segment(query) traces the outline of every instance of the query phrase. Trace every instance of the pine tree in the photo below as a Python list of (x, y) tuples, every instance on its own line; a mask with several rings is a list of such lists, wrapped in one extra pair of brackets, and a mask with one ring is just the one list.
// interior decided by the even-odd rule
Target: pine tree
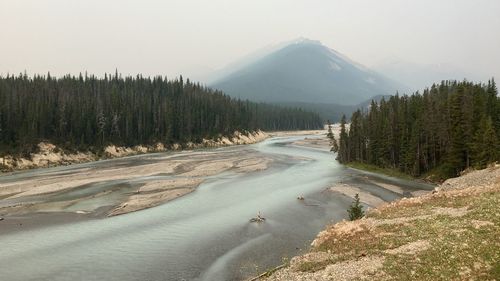
[(334, 135), (333, 134), (331, 140), (330, 144), (331, 142), (331, 147), (330, 151), (337, 153), (338, 153), (339, 149), (339, 146), (337, 140), (336, 140)]
[(492, 121), (490, 117), (481, 119), (480, 125), (474, 137), (473, 154), (472, 158), (475, 166), (482, 168), (486, 167), (487, 164), (495, 161), (499, 159), (500, 149), (499, 144), (494, 128)]
[(338, 158), (339, 162), (344, 163), (350, 162), (349, 158), (348, 137), (346, 126), (346, 118), (344, 114), (341, 119), (340, 127), (339, 144), (339, 151), (337, 159)]
[(170, 81), (163, 77), (144, 78), (140, 75), (133, 77), (123, 77), (116, 71), (113, 75), (105, 74), (103, 79), (88, 74), (75, 76), (66, 75), (60, 78), (36, 75), (28, 78), (27, 74), (0, 76), (0, 154), (18, 154), (24, 151), (29, 155), (40, 141), (49, 141), (64, 149), (93, 150), (97, 152), (110, 143), (129, 146), (153, 144), (159, 142), (167, 144), (193, 142), (199, 142), (203, 139), (229, 135), (236, 131), (314, 129), (322, 128), (323, 122), (317, 114), (296, 108), (290, 108), (233, 99), (223, 93), (182, 78)]
[(447, 163), (449, 167), (450, 176), (456, 175), (466, 167), (466, 159), (464, 133), (464, 125), (462, 117), (462, 110), (464, 95), (464, 88), (461, 86), (459, 86), (456, 93), (452, 95), (451, 100), (450, 115), (451, 123), (451, 129), (450, 127), (451, 139), (450, 148), (448, 154), (448, 159)]
[(498, 90), (494, 78), (492, 78), (489, 82), (487, 89), (488, 96), (487, 109), (489, 115), (493, 117), (492, 118), (493, 124), (497, 133), (497, 138), (500, 138), (500, 98), (498, 98)]
[(359, 161), (387, 168), (394, 168), (417, 177), (431, 170), (440, 179), (458, 175), (460, 171), (470, 166), (483, 167), (489, 163), (500, 160), (499, 146), (500, 136), (500, 99), (493, 79), (487, 85), (453, 81), (444, 81), (439, 85), (434, 85), (421, 94), (417, 92), (410, 96), (392, 96), (387, 101), (383, 99), (379, 102), (372, 101), (367, 113), (358, 111), (353, 113), (347, 138), (340, 135), (338, 158), (342, 162)]
[(360, 201), (359, 194), (357, 193), (354, 198), (354, 200), (351, 205), (347, 211), (349, 216), (349, 218), (351, 221), (355, 220), (360, 219), (365, 216), (364, 212), (363, 207), (360, 203)]
[(332, 125), (330, 121), (331, 120), (327, 120), (327, 125), (328, 129), (327, 134), (327, 138), (331, 139), (335, 137), (334, 136), (332, 130)]
[(330, 151), (335, 152), (335, 153), (338, 152), (339, 148), (338, 149), (338, 144), (333, 133), (332, 129), (332, 125), (330, 121), (331, 120), (327, 120), (328, 131), (327, 134), (327, 138), (329, 138), (330, 142), (330, 147), (331, 147)]

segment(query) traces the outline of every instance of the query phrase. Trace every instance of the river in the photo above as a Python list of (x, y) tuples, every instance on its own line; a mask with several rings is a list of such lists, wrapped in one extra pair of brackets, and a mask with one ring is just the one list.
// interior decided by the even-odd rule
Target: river
[[(323, 149), (292, 145), (295, 140), (304, 139), (304, 135), (274, 138), (246, 147), (277, 160), (267, 169), (246, 174), (227, 172), (211, 177), (199, 186), (196, 191), (165, 204), (149, 209), (109, 218), (89, 219), (47, 225), (0, 235), (0, 279), (5, 280), (181, 280), (240, 280), (281, 264), (283, 260), (307, 250), (311, 241), (328, 224), (346, 218), (346, 210), (352, 199), (344, 195), (324, 190), (329, 186), (341, 182), (355, 184), (367, 192), (388, 201), (400, 198), (400, 194), (365, 180), (371, 178), (397, 185), (406, 191), (432, 188), (425, 185), (387, 178), (346, 168), (335, 161), (333, 154)], [(266, 219), (265, 223), (250, 223), (249, 219), (255, 216), (259, 210)], [(34, 175), (28, 172), (15, 174), (15, 180), (21, 180)], [(127, 161), (138, 162), (137, 157), (119, 160), (122, 164)], [(43, 170), (37, 170), (37, 176), (43, 176)], [(297, 196), (303, 196), (305, 200), (297, 200)], [(53, 169), (70, 169), (62, 167)]]

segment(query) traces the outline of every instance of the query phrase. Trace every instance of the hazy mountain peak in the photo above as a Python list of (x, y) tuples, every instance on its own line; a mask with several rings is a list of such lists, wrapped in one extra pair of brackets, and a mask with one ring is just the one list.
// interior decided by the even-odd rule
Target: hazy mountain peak
[(324, 45), (318, 40), (314, 40), (303, 37), (298, 37), (290, 42), (289, 44), (309, 44), (320, 45)]
[(240, 67), (236, 70), (220, 78), (210, 85), (233, 96), (257, 101), (270, 102), (304, 102), (335, 103), (349, 105), (360, 103), (374, 96), (394, 94), (398, 90), (405, 89), (396, 83), (352, 60), (335, 50), (324, 45), (319, 41), (309, 39), (301, 37), (288, 42), (259, 58)]

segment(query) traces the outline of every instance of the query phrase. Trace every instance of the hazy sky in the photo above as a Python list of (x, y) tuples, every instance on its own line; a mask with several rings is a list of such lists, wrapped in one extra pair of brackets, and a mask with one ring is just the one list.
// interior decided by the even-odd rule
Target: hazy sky
[(364, 1), (303, 0), (202, 0), (157, 1), (149, 0), (45, 0), (0, 0), (0, 74), (17, 73), (25, 70), (29, 73), (52, 73), (57, 75), (84, 72), (95, 73), (114, 72), (115, 68), (125, 74), (142, 73), (148, 75), (158, 74), (172, 76), (178, 75), (193, 76), (221, 67), (260, 48), (299, 37), (315, 39), (369, 67), (387, 59), (396, 59), (421, 64), (450, 63), (477, 76), (500, 77), (500, 0), (368, 0)]

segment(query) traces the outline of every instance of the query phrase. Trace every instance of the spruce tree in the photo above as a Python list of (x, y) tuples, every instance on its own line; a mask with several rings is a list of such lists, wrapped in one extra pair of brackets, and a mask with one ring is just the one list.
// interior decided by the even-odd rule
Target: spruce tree
[(338, 144), (333, 133), (332, 129), (332, 125), (330, 121), (331, 120), (327, 120), (327, 124), (328, 128), (327, 137), (330, 141), (330, 147), (331, 147), (330, 151), (334, 152), (338, 152), (339, 148), (338, 149)]
[(183, 78), (171, 80), (161, 77), (123, 77), (116, 71), (113, 75), (105, 74), (103, 79), (92, 75), (64, 76), (60, 78), (36, 75), (28, 78), (27, 74), (0, 76), (0, 153), (17, 155), (23, 151), (27, 153), (33, 152), (39, 142), (47, 140), (64, 149), (93, 150), (97, 152), (109, 144), (130, 146), (154, 144), (160, 142), (167, 144), (193, 142), (200, 142), (205, 138), (212, 138), (231, 134), (235, 131), (315, 129), (322, 128), (323, 122), (317, 114), (304, 111), (298, 108), (289, 108), (234, 99), (219, 91), (211, 89)]
[(333, 139), (334, 137), (332, 130), (332, 125), (330, 121), (331, 120), (327, 120), (327, 129), (328, 127), (327, 135), (327, 139), (328, 137), (331, 141), (332, 137)]
[(344, 114), (341, 119), (340, 127), (339, 144), (339, 151), (337, 159), (338, 158), (339, 162), (344, 163), (350, 162), (349, 157), (348, 139), (348, 135), (346, 127), (346, 117)]
[(459, 85), (456, 93), (452, 95), (451, 99), (450, 116), (451, 121), (450, 134), (451, 132), (450, 148), (447, 157), (447, 163), (450, 177), (456, 175), (466, 167), (465, 139), (464, 128), (464, 124), (462, 116), (462, 111), (464, 95), (464, 89), (462, 85)]
[(497, 161), (499, 159), (500, 149), (498, 141), (495, 130), (490, 117), (486, 118), (482, 118), (478, 129), (474, 137), (473, 148), (473, 157), (472, 157), (474, 165), (479, 168), (484, 168), (489, 163)]
[(331, 147), (330, 151), (337, 153), (339, 150), (339, 146), (337, 141), (334, 136), (332, 136), (331, 143)]
[(494, 79), (486, 85), (468, 82), (446, 81), (425, 90), (421, 94), (417, 92), (412, 95), (394, 96), (387, 100), (383, 99), (379, 102), (372, 101), (367, 113), (358, 111), (353, 113), (347, 138), (341, 133), (338, 159), (343, 163), (351, 161), (360, 161), (383, 167), (398, 169), (415, 177), (431, 171), (441, 179), (457, 175), (461, 171), (470, 166), (483, 167), (489, 163), (500, 160), (498, 143), (500, 139), (500, 100)]
[(349, 218), (351, 221), (355, 220), (360, 219), (365, 216), (364, 212), (363, 207), (360, 202), (359, 194), (357, 193), (354, 198), (354, 200), (351, 205), (347, 211), (349, 216)]

